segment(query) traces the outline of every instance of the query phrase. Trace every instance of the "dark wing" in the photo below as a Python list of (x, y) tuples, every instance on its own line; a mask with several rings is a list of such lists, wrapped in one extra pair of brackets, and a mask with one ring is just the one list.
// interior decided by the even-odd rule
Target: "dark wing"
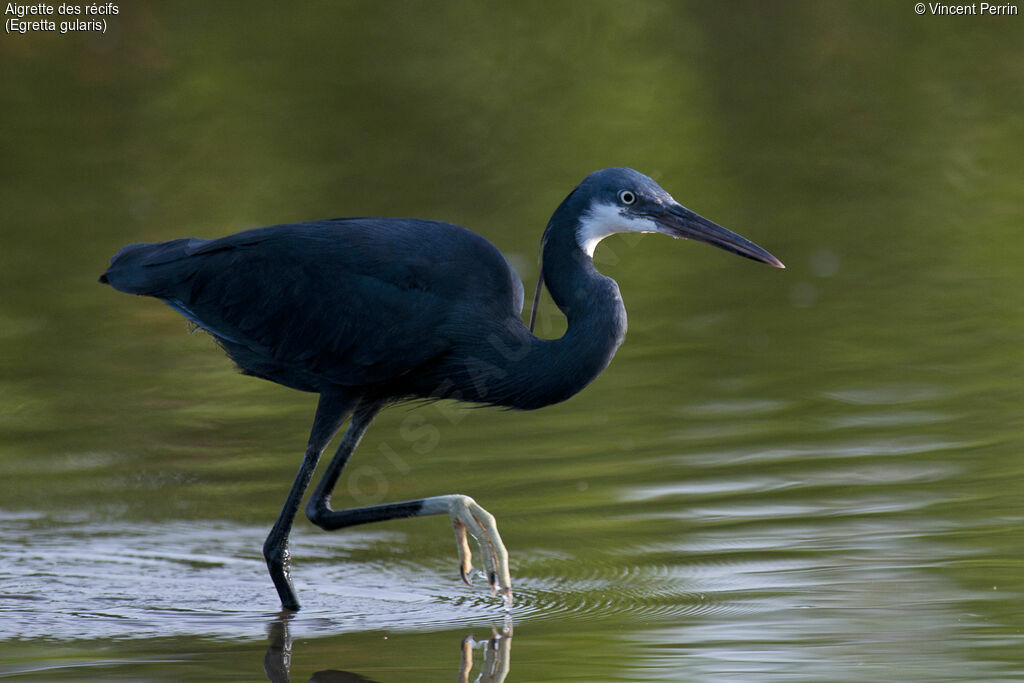
[[(314, 376), (336, 384), (359, 386), (391, 380), (446, 352), (454, 342), (444, 331), (460, 327), (446, 324), (451, 316), (506, 316), (522, 303), (521, 282), (496, 248), (477, 234), (451, 224), (410, 219), (341, 219), (261, 228), (214, 240), (192, 239), (127, 247), (115, 258), (106, 276), (116, 288), (157, 296), (218, 339), (242, 368), (285, 384), (308, 385), (307, 381), (287, 377)], [(119, 286), (118, 280), (141, 279), (149, 284), (132, 290)], [(149, 249), (129, 263), (133, 249)]]

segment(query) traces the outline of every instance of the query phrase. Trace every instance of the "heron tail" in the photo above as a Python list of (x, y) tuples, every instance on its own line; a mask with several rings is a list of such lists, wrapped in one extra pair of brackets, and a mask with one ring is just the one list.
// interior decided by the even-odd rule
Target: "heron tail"
[(188, 257), (194, 253), (196, 248), (208, 241), (196, 238), (183, 238), (163, 242), (130, 244), (120, 249), (111, 259), (109, 268), (99, 277), (99, 282), (109, 285), (122, 292), (140, 295), (161, 296), (190, 277), (192, 267), (188, 263)]

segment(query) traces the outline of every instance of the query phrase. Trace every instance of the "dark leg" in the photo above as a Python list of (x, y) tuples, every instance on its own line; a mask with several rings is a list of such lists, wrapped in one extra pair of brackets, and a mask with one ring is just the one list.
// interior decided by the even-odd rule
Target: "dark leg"
[(450, 514), (455, 531), (460, 559), (460, 574), (467, 583), (472, 567), (467, 532), (479, 541), (486, 567), (488, 580), (494, 590), (500, 589), (507, 600), (511, 600), (511, 590), (507, 551), (502, 542), (493, 516), (467, 496), (455, 494), (341, 510), (330, 509), (330, 497), (342, 470), (370, 424), (384, 404), (378, 403), (357, 405), (350, 425), (343, 437), (335, 454), (306, 505), (306, 515), (314, 524), (328, 531), (367, 523), (427, 515)]
[(356, 400), (325, 392), (320, 397), (306, 451), (292, 487), (282, 508), (265, 542), (263, 550), (270, 574), (285, 609), (295, 611), (300, 608), (290, 577), (290, 566), (288, 546), (288, 538), (299, 505), (322, 453), (352, 409)]
[[(343, 469), (372, 421), (383, 407), (382, 403), (362, 403), (354, 410), (350, 425), (344, 434), (335, 454), (327, 466), (306, 506), (306, 515), (315, 524), (327, 531), (363, 522), (339, 523), (332, 523), (340, 513), (330, 510), (329, 505), (330, 496)], [(378, 519), (367, 519), (366, 522), (379, 521)]]

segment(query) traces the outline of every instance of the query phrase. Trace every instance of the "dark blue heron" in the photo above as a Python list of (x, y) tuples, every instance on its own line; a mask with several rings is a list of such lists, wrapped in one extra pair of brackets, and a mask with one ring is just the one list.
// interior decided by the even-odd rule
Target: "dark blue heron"
[(501, 252), (484, 238), (460, 226), (438, 221), (394, 218), (348, 218), (256, 228), (218, 239), (187, 238), (126, 246), (116, 254), (100, 280), (123, 292), (159, 298), (212, 336), (244, 373), (320, 395), (314, 421), (300, 470), (262, 549), (284, 609), (300, 609), (290, 577), (288, 537), (302, 498), (324, 449), (347, 418), (351, 422), (304, 510), (311, 522), (326, 530), (399, 518), (449, 513), (456, 533), (461, 575), (466, 582), (472, 565), (467, 532), (479, 541), (489, 585), (511, 600), (508, 556), (492, 516), (468, 496), (456, 494), (341, 510), (330, 508), (330, 498), (341, 471), (374, 417), (387, 404), (412, 399), (448, 399), (527, 410), (562, 402), (580, 391), (606, 368), (625, 335), (626, 314), (616, 281), (600, 274), (591, 260), (598, 241), (617, 232), (656, 232), (700, 241), (782, 269), (784, 264), (758, 245), (686, 209), (650, 178), (630, 168), (611, 168), (589, 174), (566, 198), (551, 217), (542, 239), (540, 280), (567, 319), (567, 330), (560, 339), (541, 339), (522, 321), (523, 285)]

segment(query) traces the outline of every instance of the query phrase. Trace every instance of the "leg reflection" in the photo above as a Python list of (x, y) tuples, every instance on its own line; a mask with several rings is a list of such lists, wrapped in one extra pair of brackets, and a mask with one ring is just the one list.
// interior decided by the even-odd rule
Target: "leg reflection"
[(288, 623), (295, 613), (288, 610), (282, 610), (270, 624), (269, 629), (269, 642), (264, 661), (264, 671), (267, 678), (272, 683), (289, 683), (292, 643)]
[[(513, 629), (511, 619), (507, 616), (502, 631), (492, 628), (492, 636), (485, 641), (477, 642), (471, 633), (461, 641), (462, 656), (457, 680), (461, 683), (469, 683), (473, 665), (473, 649), (483, 649), (483, 662), (474, 683), (504, 683), (510, 670), (510, 654)], [(282, 610), (269, 625), (269, 641), (264, 660), (264, 672), (270, 683), (289, 683), (292, 654), (292, 640), (288, 624), (297, 614), (288, 610)], [(309, 681), (325, 683), (378, 683), (374, 680), (356, 673), (331, 669), (315, 672)]]
[(465, 637), (462, 642), (462, 659), (458, 677), (458, 683), (468, 683), (473, 664), (473, 648), (481, 648), (484, 652), (484, 659), (479, 674), (474, 683), (503, 683), (510, 670), (510, 654), (512, 635), (512, 623), (510, 619), (506, 619), (505, 625), (500, 632), (496, 629), (492, 629), (492, 637), (483, 642), (477, 642), (471, 634)]

